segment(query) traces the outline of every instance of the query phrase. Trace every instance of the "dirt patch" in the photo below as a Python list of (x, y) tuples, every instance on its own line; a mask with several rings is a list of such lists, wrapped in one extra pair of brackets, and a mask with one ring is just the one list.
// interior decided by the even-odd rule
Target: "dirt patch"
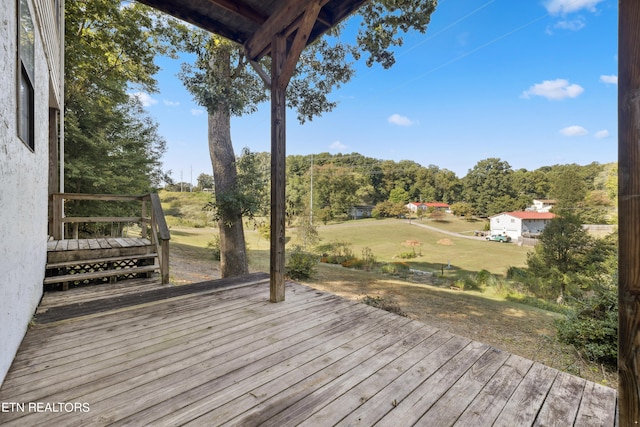
[(450, 239), (446, 238), (444, 238), (437, 241), (437, 244), (448, 246), (452, 246), (453, 244), (453, 243)]

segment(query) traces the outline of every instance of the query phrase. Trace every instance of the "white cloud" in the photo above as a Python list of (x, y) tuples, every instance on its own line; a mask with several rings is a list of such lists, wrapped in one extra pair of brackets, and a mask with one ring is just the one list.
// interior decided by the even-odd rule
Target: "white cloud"
[(618, 83), (618, 76), (616, 75), (601, 75), (599, 80), (607, 84), (613, 84), (617, 85)]
[(179, 106), (180, 104), (180, 102), (176, 101), (172, 101), (168, 100), (164, 99), (166, 100), (163, 100), (164, 105), (171, 106)]
[(140, 103), (141, 103), (143, 107), (148, 107), (152, 105), (156, 104), (159, 102), (157, 100), (153, 98), (148, 94), (140, 92), (136, 92), (134, 93), (130, 93), (129, 95), (130, 97), (137, 98)]
[(596, 5), (602, 2), (604, 0), (547, 0), (544, 5), (550, 15), (563, 15), (579, 11), (585, 9), (591, 12), (596, 12)]
[(338, 140), (337, 140), (330, 144), (329, 149), (335, 151), (342, 151), (348, 148), (347, 147), (347, 146), (340, 141)]
[(201, 109), (191, 109), (191, 114), (195, 116), (198, 116), (204, 114), (205, 111)]
[(570, 20), (561, 20), (554, 24), (554, 28), (563, 30), (578, 31), (586, 26), (586, 22), (583, 16), (578, 17), (578, 18)]
[(396, 125), (403, 126), (410, 126), (415, 123), (408, 118), (408, 117), (397, 114), (393, 114), (388, 118), (388, 122)]
[(587, 134), (588, 132), (584, 127), (575, 125), (574, 126), (570, 126), (562, 129), (561, 128), (560, 133), (566, 136), (572, 137), (575, 136), (582, 136)]
[(595, 133), (594, 136), (595, 138), (599, 139), (603, 139), (609, 137), (610, 135), (609, 131), (605, 129), (606, 130), (601, 130)]
[(557, 79), (555, 80), (546, 80), (541, 83), (536, 84), (532, 86), (527, 90), (523, 92), (522, 97), (527, 99), (532, 95), (545, 97), (551, 100), (559, 100), (567, 98), (574, 98), (580, 95), (584, 90), (580, 85), (574, 84), (570, 84), (566, 79)]

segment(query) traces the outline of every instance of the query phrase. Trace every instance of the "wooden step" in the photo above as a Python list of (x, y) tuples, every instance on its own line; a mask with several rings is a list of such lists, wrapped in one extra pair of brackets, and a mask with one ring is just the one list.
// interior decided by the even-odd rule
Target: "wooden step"
[(98, 259), (91, 259), (50, 263), (46, 263), (46, 269), (51, 269), (69, 267), (80, 265), (99, 264), (103, 263), (123, 261), (137, 259), (143, 259), (156, 258), (158, 253), (150, 253), (148, 254), (144, 254), (124, 256), (102, 258)]
[(145, 273), (151, 272), (159, 270), (159, 266), (155, 264), (154, 265), (134, 267), (127, 268), (111, 269), (91, 272), (48, 277), (44, 278), (44, 284), (50, 284), (88, 280), (121, 275), (125, 275)]

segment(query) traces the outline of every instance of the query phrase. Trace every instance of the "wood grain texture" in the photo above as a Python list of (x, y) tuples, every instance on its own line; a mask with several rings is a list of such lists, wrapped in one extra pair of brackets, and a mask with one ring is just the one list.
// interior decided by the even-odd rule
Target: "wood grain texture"
[(90, 413), (0, 412), (2, 426), (169, 425), (371, 426), (440, 425), (477, 426), (587, 425), (615, 426), (616, 391), (555, 370), (434, 327), (288, 281), (287, 299), (279, 304), (270, 304), (269, 276), (261, 275), (169, 287), (148, 281), (137, 281), (138, 291), (122, 284), (95, 287), (96, 312), (78, 312), (78, 307), (91, 306), (92, 290), (80, 288), (44, 297), (41, 312), (57, 312), (63, 320), (31, 326), (0, 391), (1, 402), (88, 402)]

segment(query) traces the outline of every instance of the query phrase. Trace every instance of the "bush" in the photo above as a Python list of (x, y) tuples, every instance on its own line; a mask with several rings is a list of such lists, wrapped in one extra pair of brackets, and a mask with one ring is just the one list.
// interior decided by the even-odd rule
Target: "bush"
[(402, 310), (397, 302), (390, 300), (386, 300), (381, 297), (372, 297), (367, 295), (362, 298), (362, 302), (367, 305), (381, 309), (404, 317), (408, 317), (406, 313), (402, 311)]
[(399, 254), (398, 257), (402, 259), (412, 259), (417, 257), (417, 256), (415, 252), (403, 252)]
[(289, 258), (286, 268), (286, 272), (287, 276), (293, 279), (307, 279), (312, 277), (316, 272), (315, 267), (318, 261), (316, 256), (309, 253), (303, 252), (301, 247), (295, 246)]
[(220, 261), (221, 254), (220, 245), (220, 236), (216, 234), (213, 240), (208, 242), (206, 247), (213, 250), (214, 258), (215, 260)]
[(365, 266), (365, 262), (363, 260), (356, 258), (350, 258), (341, 262), (341, 265), (346, 268), (352, 268), (356, 269), (363, 270)]
[(408, 272), (409, 268), (407, 264), (399, 262), (395, 263), (389, 263), (382, 265), (381, 270), (382, 273), (393, 274), (405, 274)]
[(594, 362), (601, 363), (615, 368), (617, 363), (618, 310), (618, 303), (617, 290), (614, 285), (597, 290), (592, 296), (577, 302), (574, 310), (565, 319), (556, 321), (556, 325), (558, 332), (558, 339), (563, 342), (572, 345), (586, 358)]

